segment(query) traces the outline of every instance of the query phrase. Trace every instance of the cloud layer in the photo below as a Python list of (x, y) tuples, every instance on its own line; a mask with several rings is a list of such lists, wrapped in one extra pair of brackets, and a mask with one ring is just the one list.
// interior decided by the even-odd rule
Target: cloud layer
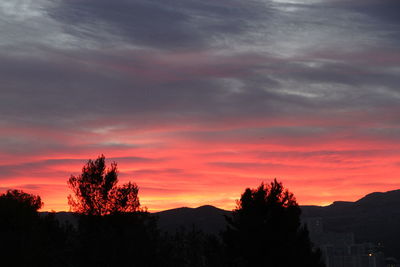
[(71, 173), (77, 174), (87, 159), (103, 154), (119, 163), (122, 181), (133, 180), (139, 184), (142, 202), (153, 211), (182, 205), (193, 206), (207, 203), (230, 209), (245, 187), (254, 187), (277, 176), (295, 193), (301, 204), (325, 204), (338, 199), (353, 200), (371, 191), (399, 188), (400, 121), (398, 117), (400, 110), (400, 21), (397, 15), (400, 4), (392, 0), (345, 1), (335, 0), (223, 0), (219, 1), (177, 0), (76, 0), (72, 1), (28, 0), (5, 0), (0, 3), (0, 171), (0, 184), (3, 189), (15, 187), (42, 195), (47, 209), (68, 210), (66, 181)]

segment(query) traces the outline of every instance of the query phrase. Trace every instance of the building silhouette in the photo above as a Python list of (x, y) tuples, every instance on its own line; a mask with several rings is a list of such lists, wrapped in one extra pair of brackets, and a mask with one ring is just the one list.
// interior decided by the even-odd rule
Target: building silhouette
[(384, 267), (386, 266), (383, 248), (380, 244), (366, 243), (356, 243), (354, 237), (354, 233), (349, 232), (345, 233), (325, 232), (323, 228), (323, 219), (318, 217), (316, 218), (305, 218), (303, 219), (308, 228), (312, 242), (321, 249), (327, 267)]

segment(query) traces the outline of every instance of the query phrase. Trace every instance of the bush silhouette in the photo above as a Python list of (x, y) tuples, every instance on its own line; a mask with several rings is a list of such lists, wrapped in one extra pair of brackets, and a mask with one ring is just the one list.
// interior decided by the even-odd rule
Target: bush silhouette
[(223, 236), (227, 249), (227, 253), (228, 266), (261, 266), (284, 267), (300, 266), (309, 267), (324, 267), (319, 250), (315, 250), (310, 242), (307, 229), (301, 225), (300, 218), (301, 211), (292, 193), (287, 190), (276, 179), (269, 185), (262, 184), (256, 189), (246, 189), (237, 204), (237, 208), (233, 212), (232, 217), (227, 217), (228, 227)]
[(65, 238), (63, 230), (55, 219), (52, 213), (42, 216), (37, 212), (43, 205), (39, 196), (32, 195), (19, 190), (9, 190), (0, 196), (0, 234), (1, 238), (0, 247), (1, 261), (8, 266), (63, 266), (63, 262), (62, 258)]

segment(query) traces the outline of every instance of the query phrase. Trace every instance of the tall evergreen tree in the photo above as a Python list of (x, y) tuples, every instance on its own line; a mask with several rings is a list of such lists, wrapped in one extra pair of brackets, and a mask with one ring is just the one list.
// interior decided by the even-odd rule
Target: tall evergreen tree
[(322, 261), (320, 251), (312, 247), (306, 227), (301, 224), (300, 218), (301, 210), (293, 194), (286, 189), (276, 179), (268, 185), (262, 184), (256, 189), (246, 189), (233, 212), (232, 217), (227, 217), (228, 227), (223, 236), (227, 248), (228, 260), (228, 265), (237, 267), (258, 266), (285, 267), (321, 267), (325, 266)]

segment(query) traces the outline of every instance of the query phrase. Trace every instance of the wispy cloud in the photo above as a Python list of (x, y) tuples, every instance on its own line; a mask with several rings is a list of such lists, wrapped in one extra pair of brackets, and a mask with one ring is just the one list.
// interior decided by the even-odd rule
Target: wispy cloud
[[(341, 198), (352, 200), (372, 190), (392, 189), (396, 186), (399, 154), (400, 54), (399, 46), (400, 20), (397, 14), (400, 3), (390, 0), (343, 1), (339, 0), (252, 0), (248, 1), (146, 0), (76, 0), (72, 1), (28, 0), (3, 0), (0, 4), (0, 181), (2, 188), (23, 185), (28, 190), (44, 194), (44, 200), (53, 209), (66, 209), (67, 188), (62, 189), (69, 174), (78, 172), (86, 160), (103, 154), (119, 163), (122, 181), (134, 178), (143, 188), (144, 203), (152, 210), (187, 203), (216, 203), (224, 207), (234, 207), (234, 200), (246, 186), (255, 186), (265, 178), (280, 177), (289, 184), (304, 203), (324, 203)], [(162, 205), (154, 201), (167, 198)], [(47, 189), (56, 184), (54, 193)]]

